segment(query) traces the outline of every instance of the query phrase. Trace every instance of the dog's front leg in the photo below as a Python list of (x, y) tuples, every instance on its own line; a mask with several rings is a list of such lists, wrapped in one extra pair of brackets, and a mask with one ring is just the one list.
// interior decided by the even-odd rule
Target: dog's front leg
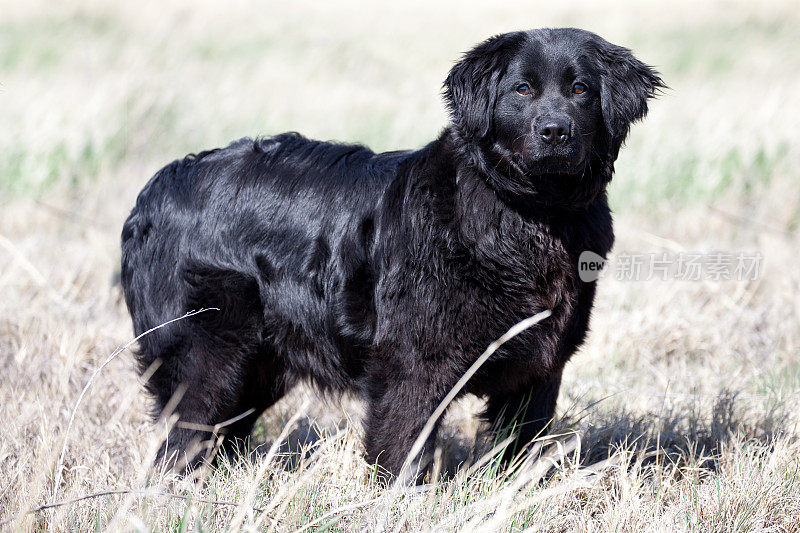
[(503, 455), (504, 462), (509, 462), (534, 439), (545, 434), (547, 427), (552, 421), (555, 411), (561, 380), (560, 370), (545, 378), (535, 379), (516, 393), (488, 398), (486, 410), (484, 416), (490, 423), (493, 429), (499, 437), (514, 436), (514, 441), (508, 445)]
[[(381, 467), (391, 476), (399, 476), (405, 464), (404, 477), (400, 482), (421, 482), (433, 456), (438, 419), (422, 450), (416, 457), (409, 458), (409, 452), (429, 419), (455, 381), (446, 376), (434, 361), (416, 362), (410, 365), (388, 364), (385, 359), (371, 373), (367, 394), (368, 402), (365, 429), (365, 444), (368, 461)], [(394, 360), (410, 361), (412, 359), (394, 356)]]

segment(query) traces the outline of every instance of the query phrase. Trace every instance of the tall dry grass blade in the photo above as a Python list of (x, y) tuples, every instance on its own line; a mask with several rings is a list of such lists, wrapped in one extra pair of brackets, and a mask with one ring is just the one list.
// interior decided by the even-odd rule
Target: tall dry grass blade
[[(274, 440), (265, 456), (262, 460), (256, 475), (249, 486), (248, 491), (244, 500), (234, 516), (230, 526), (230, 531), (239, 531), (243, 523), (248, 507), (253, 500), (262, 480), (266, 473), (281, 444), (287, 437), (292, 429), (301, 417), (305, 415), (311, 400), (307, 398), (284, 427), (278, 437)], [(266, 507), (263, 512), (268, 512), (269, 509), (274, 508), (273, 501)]]
[(119, 355), (139, 340), (149, 334), (170, 324), (199, 314), (208, 311), (214, 310), (219, 311), (219, 308), (204, 308), (189, 312), (180, 317), (175, 318), (154, 327), (144, 332), (117, 349), (95, 370), (82, 390), (72, 410), (64, 436), (64, 440), (59, 457), (54, 472), (54, 479), (53, 492), (51, 498), (51, 503), (56, 501), (58, 490), (61, 480), (62, 467), (67, 447), (70, 431), (79, 406), (89, 388), (100, 371)]

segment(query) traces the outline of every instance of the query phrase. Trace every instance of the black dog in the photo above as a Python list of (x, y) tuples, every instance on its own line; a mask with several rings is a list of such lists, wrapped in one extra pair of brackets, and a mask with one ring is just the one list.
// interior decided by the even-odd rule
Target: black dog
[(292, 132), (261, 140), (242, 139), (225, 148), (188, 156), (161, 169), (142, 191), (122, 233), (122, 285), (137, 334), (197, 308), (219, 308), (168, 325), (142, 338), (138, 358), (142, 370), (159, 358), (161, 365), (146, 385), (161, 409), (178, 392), (177, 410), (182, 421), (169, 435), (167, 451), (181, 451), (199, 435), (196, 425), (213, 425), (249, 412), (226, 429), (230, 437), (247, 437), (257, 417), (297, 382), (306, 379), (325, 391), (356, 391), (368, 403), (365, 444), (368, 458), (396, 474), (428, 417), (478, 355), (514, 323), (546, 309), (553, 315), (505, 344), (470, 381), (464, 391), (487, 398), (486, 418), (496, 427), (507, 427), (517, 416), (519, 443), (535, 438), (553, 416), (564, 364), (585, 338), (596, 285), (579, 280), (578, 257), (586, 249), (605, 257), (613, 242), (612, 222), (605, 190), (612, 176), (614, 162), (632, 122), (646, 115), (648, 101), (663, 84), (655, 71), (634, 58), (629, 51), (579, 29), (545, 29), (497, 35), (469, 51), (452, 69), (443, 85), (453, 121), (437, 139), (419, 150), (376, 154), (362, 146), (312, 141)]

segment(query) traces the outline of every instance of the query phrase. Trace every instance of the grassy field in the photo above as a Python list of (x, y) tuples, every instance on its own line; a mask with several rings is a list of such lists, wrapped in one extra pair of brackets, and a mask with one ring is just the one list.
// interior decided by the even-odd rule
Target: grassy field
[[(45, 530), (243, 530), (684, 531), (800, 531), (800, 153), (796, 127), (800, 122), (800, 11), (796, 2), (576, 2), (558, 7), (516, 2), (397, 3), (229, 2), (120, 2), (85, 0), (19, 2), (0, 0), (0, 422), (0, 529)], [(449, 411), (441, 438), (441, 466), (452, 474), (417, 490), (381, 488), (361, 457), (358, 403), (350, 399), (325, 402), (304, 389), (295, 391), (261, 418), (255, 438), (258, 449), (240, 460), (180, 481), (148, 467), (163, 432), (147, 418), (148, 403), (127, 351), (110, 358), (133, 334), (114, 276), (118, 269), (120, 228), (142, 185), (159, 167), (177, 157), (238, 138), (294, 130), (316, 138), (363, 142), (378, 150), (421, 146), (446, 123), (439, 86), (458, 54), (491, 34), (536, 26), (582, 26), (630, 48), (661, 71), (670, 88), (652, 107), (647, 121), (634, 127), (611, 188), (619, 254), (758, 253), (763, 259), (757, 279), (740, 281), (659, 279), (627, 282), (610, 273), (602, 279), (589, 340), (567, 367), (553, 435), (542, 441), (542, 458), (511, 472), (497, 472), (474, 416), (481, 401), (464, 397)], [(452, 476), (455, 463), (471, 463)]]

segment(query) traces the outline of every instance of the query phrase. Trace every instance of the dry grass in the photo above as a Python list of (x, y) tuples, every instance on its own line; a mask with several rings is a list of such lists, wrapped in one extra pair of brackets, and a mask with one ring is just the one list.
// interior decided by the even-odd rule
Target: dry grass
[[(56, 3), (0, 1), (0, 391), (0, 529), (333, 529), (337, 530), (800, 531), (800, 359), (800, 236), (800, 192), (797, 88), (800, 84), (800, 13), (795, 3), (580, 3), (561, 8), (499, 3), (326, 5), (177, 2), (171, 5), (74, 0)], [(759, 251), (764, 257), (762, 276), (749, 282), (602, 281), (589, 341), (567, 368), (554, 437), (543, 443), (543, 458), (504, 476), (489, 462), (417, 491), (380, 488), (360, 455), (357, 402), (327, 405), (300, 389), (264, 415), (255, 440), (264, 444), (251, 456), (202, 475), (204, 481), (176, 480), (147, 468), (162, 431), (147, 420), (147, 405), (127, 352), (112, 360), (92, 381), (69, 433), (65, 430), (78, 397), (95, 370), (132, 334), (113, 276), (118, 264), (118, 231), (140, 187), (160, 165), (178, 156), (236, 138), (294, 129), (315, 137), (367, 142), (378, 150), (417, 146), (431, 138), (446, 120), (437, 91), (456, 54), (493, 32), (547, 25), (580, 25), (633, 48), (648, 62), (658, 66), (672, 88), (633, 132), (612, 185), (619, 251)], [(476, 398), (464, 398), (449, 412), (442, 440), (444, 467), (474, 456)], [(68, 501), (104, 491), (120, 491), (38, 511), (30, 510), (54, 501)], [(65, 441), (63, 470), (54, 474)]]

